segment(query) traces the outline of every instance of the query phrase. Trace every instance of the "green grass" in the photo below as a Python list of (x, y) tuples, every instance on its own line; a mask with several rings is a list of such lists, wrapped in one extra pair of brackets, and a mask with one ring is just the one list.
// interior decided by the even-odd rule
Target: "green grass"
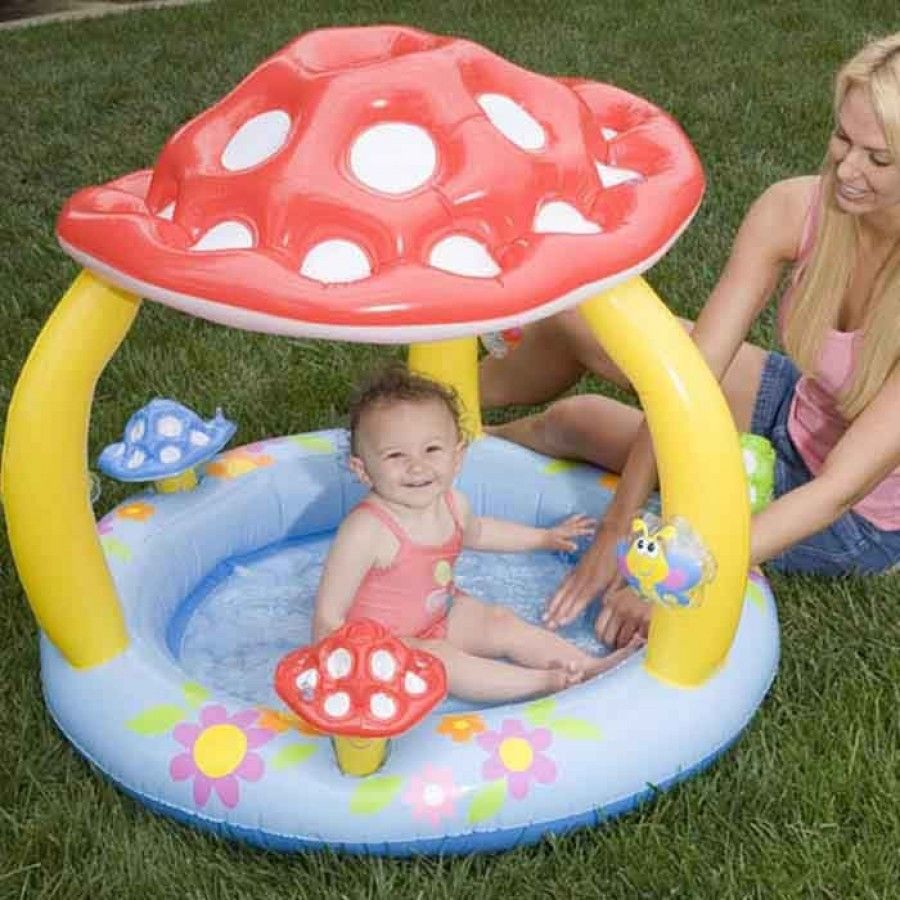
[[(0, 546), (0, 735), (0, 898), (250, 897), (385, 897), (412, 898), (589, 897), (840, 898), (900, 896), (900, 652), (898, 577), (840, 580), (773, 577), (783, 625), (783, 660), (775, 686), (742, 741), (711, 770), (609, 827), (591, 829), (498, 856), (414, 861), (343, 858), (324, 852), (283, 858), (214, 839), (155, 816), (99, 778), (51, 726), (40, 695), (35, 628), (5, 543)], [(74, 189), (150, 164), (168, 135), (296, 34), (321, 25), (401, 22), (473, 38), (530, 69), (609, 80), (674, 112), (691, 136), (706, 166), (709, 192), (693, 226), (649, 278), (680, 314), (694, 315), (712, 286), (744, 208), (766, 183), (817, 168), (829, 126), (829, 75), (866, 36), (900, 28), (895, 0), (749, 3), (732, 12), (719, 0), (608, 0), (459, 2), (240, 2), (236, 0), (0, 34), (0, 411), (4, 418), (13, 382), (45, 318), (77, 270), (53, 241), (54, 215)], [(201, 412), (222, 404), (240, 425), (238, 441), (327, 426), (344, 414), (351, 382), (372, 360), (400, 350), (281, 340), (231, 332), (148, 303), (98, 386), (90, 433), (90, 458), (118, 433), (130, 412), (155, 394), (172, 395)], [(772, 342), (770, 315), (754, 331), (756, 341)], [(106, 481), (99, 512), (123, 494)]]

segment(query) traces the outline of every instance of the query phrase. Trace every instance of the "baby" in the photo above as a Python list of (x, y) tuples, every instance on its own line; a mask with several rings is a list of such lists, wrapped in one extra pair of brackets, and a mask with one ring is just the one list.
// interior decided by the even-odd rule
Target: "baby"
[(337, 532), (327, 558), (316, 600), (314, 627), (316, 641), (348, 620), (366, 617), (379, 621), (411, 645), (426, 650), (443, 660), (451, 693), (471, 701), (506, 701), (557, 691), (615, 666), (635, 650), (638, 641), (603, 658), (590, 655), (549, 630), (527, 623), (504, 607), (485, 604), (455, 586), (452, 569), (463, 547), (492, 551), (575, 550), (575, 537), (593, 532), (594, 520), (577, 514), (548, 529), (473, 515), (465, 497), (452, 487), (465, 451), (455, 397), (441, 385), (397, 367), (388, 370), (360, 394), (351, 411), (351, 470), (371, 491), (350, 513)]

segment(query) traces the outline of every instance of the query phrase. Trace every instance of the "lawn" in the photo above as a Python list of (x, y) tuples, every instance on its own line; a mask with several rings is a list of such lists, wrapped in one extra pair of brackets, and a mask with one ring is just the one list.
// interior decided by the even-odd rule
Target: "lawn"
[[(4, 539), (0, 546), (0, 590), (2, 594), (0, 727), (6, 751), (0, 754), (0, 898), (253, 897), (343, 898), (658, 897), (900, 897), (900, 612), (898, 576), (836, 580), (772, 576), (783, 630), (783, 658), (775, 685), (740, 743), (709, 771), (607, 827), (589, 829), (496, 856), (398, 861), (314, 853), (283, 857), (220, 841), (155, 816), (98, 777), (56, 731), (41, 702), (36, 631)], [(900, 29), (895, 0), (751, 2), (738, 7), (715, 0), (608, 0), (460, 2), (221, 0), (207, 4), (0, 33), (0, 284), (0, 414), (4, 420), (13, 382), (42, 324), (78, 269), (54, 242), (54, 219), (61, 205), (75, 190), (151, 164), (169, 134), (228, 90), (265, 57), (305, 30), (321, 26), (394, 22), (470, 37), (529, 69), (609, 81), (654, 101), (678, 117), (707, 168), (708, 192), (693, 225), (648, 278), (679, 314), (694, 315), (714, 283), (743, 209), (772, 180), (817, 169), (830, 126), (830, 75), (868, 35)], [(373, 361), (402, 351), (334, 343), (279, 340), (225, 329), (146, 303), (138, 320), (98, 385), (90, 431), (90, 459), (119, 434), (129, 414), (153, 396), (171, 396), (208, 415), (220, 404), (239, 425), (236, 443), (332, 425), (342, 420), (352, 380)], [(125, 494), (104, 479), (98, 516)], [(772, 346), (772, 316), (767, 313), (756, 326), (753, 339)]]

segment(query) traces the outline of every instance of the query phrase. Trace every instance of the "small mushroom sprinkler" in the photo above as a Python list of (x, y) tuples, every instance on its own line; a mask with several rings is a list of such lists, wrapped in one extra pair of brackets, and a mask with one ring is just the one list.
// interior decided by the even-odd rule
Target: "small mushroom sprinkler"
[(198, 482), (196, 468), (219, 452), (235, 434), (236, 426), (217, 410), (214, 419), (204, 421), (190, 409), (173, 400), (156, 398), (131, 416), (126, 425), (122, 440), (107, 446), (98, 459), (99, 468), (107, 475), (123, 482), (153, 482), (155, 488), (163, 494), (194, 489)]
[(281, 659), (275, 672), (275, 687), (278, 694), (291, 709), (306, 722), (332, 737), (338, 767), (344, 774), (362, 777), (376, 772), (386, 760), (389, 739), (406, 731), (421, 720), (447, 695), (445, 670), (440, 660), (426, 652), (410, 648), (380, 624), (368, 619), (358, 619), (347, 623), (314, 645), (298, 648)]

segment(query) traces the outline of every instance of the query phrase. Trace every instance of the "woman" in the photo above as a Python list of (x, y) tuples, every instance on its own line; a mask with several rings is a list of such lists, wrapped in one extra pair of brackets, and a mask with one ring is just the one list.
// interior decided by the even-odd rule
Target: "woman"
[[(900, 33), (869, 43), (837, 73), (835, 93), (835, 125), (820, 175), (783, 180), (769, 187), (753, 204), (740, 227), (727, 265), (695, 324), (684, 322), (723, 389), (738, 428), (768, 437), (776, 447), (776, 499), (751, 522), (751, 563), (769, 562), (780, 570), (830, 574), (885, 571), (900, 562), (900, 210)], [(549, 602), (545, 618), (550, 628), (570, 622), (597, 594), (605, 595), (595, 628), (600, 640), (620, 646), (649, 624), (649, 607), (616, 582), (615, 545), (654, 486), (656, 476), (650, 437), (639, 411), (602, 396), (574, 396), (555, 402), (542, 413), (491, 429), (496, 434), (554, 456), (586, 459), (623, 474), (619, 487), (592, 545)], [(520, 345), (504, 359), (486, 358), (480, 374), (485, 406), (542, 402), (571, 386), (586, 369), (621, 385), (627, 384), (574, 310), (525, 329)], [(786, 265), (794, 265), (793, 278), (779, 305), (780, 335), (787, 357), (743, 342), (752, 324), (768, 302)]]

